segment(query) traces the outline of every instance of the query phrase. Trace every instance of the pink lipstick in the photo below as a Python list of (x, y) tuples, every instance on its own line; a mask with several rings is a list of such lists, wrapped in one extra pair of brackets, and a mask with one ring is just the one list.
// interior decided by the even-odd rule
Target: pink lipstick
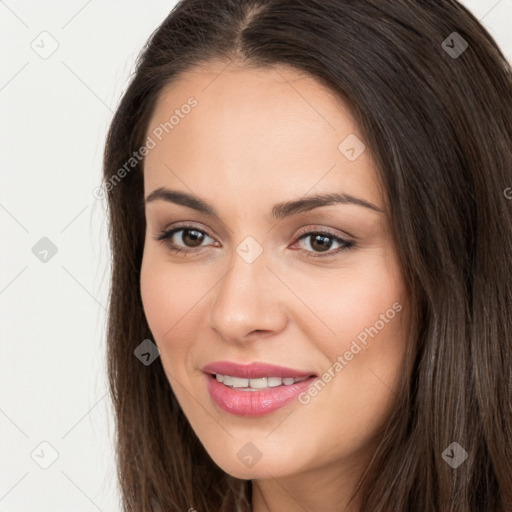
[(203, 369), (205, 376), (207, 388), (212, 399), (221, 409), (232, 414), (242, 416), (260, 416), (268, 414), (284, 406), (294, 400), (296, 396), (308, 388), (318, 378), (313, 371), (304, 371), (262, 363), (238, 364), (227, 361), (221, 361), (206, 365)]

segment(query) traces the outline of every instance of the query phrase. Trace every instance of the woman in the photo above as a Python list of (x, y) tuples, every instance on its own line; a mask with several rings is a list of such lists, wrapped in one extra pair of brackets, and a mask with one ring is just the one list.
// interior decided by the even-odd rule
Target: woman
[(118, 470), (125, 511), (316, 511), (377, 512), (442, 511), (475, 512), (512, 510), (512, 203), (507, 192), (512, 185), (512, 73), (496, 42), (470, 12), (455, 1), (369, 0), (185, 0), (179, 3), (150, 39), (114, 117), (107, 140), (104, 166), (113, 260), (108, 332), (108, 369), (117, 423)]

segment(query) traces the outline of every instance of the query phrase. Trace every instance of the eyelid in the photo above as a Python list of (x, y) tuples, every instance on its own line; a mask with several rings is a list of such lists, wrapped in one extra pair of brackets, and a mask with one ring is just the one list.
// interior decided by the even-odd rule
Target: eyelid
[(349, 236), (348, 237), (344, 234), (341, 235), (331, 229), (333, 228), (319, 227), (317, 230), (310, 226), (302, 229), (296, 236), (295, 240), (292, 244), (292, 247), (297, 244), (302, 240), (315, 235), (326, 235), (340, 244), (340, 247), (334, 250), (330, 250), (323, 252), (316, 252), (303, 249), (299, 249), (299, 253), (307, 253), (307, 258), (320, 259), (324, 258), (324, 259), (328, 260), (341, 254), (352, 250), (357, 247), (355, 237)]
[[(342, 252), (350, 250), (356, 247), (356, 238), (347, 233), (348, 237), (343, 233), (323, 226), (308, 226), (301, 229), (294, 237), (293, 246), (303, 239), (316, 234), (325, 234), (345, 245), (345, 247), (341, 247), (334, 251), (330, 250), (324, 253), (299, 249), (299, 251), (307, 253), (311, 257), (315, 258), (322, 257), (326, 258), (335, 256)], [(211, 236), (207, 230), (198, 227), (191, 223), (172, 225), (164, 229), (154, 237), (154, 239), (168, 245), (171, 251), (176, 253), (180, 252), (185, 253), (197, 253), (208, 246), (199, 246), (196, 248), (183, 247), (169, 241), (178, 231), (191, 231), (196, 230), (215, 240), (215, 237)]]
[(180, 251), (185, 252), (197, 252), (207, 246), (200, 246), (196, 249), (179, 246), (170, 242), (170, 240), (177, 232), (182, 231), (191, 231), (195, 230), (200, 232), (211, 239), (215, 240), (215, 237), (209, 234), (208, 231), (202, 228), (198, 227), (191, 223), (172, 225), (165, 228), (158, 233), (154, 237), (155, 240), (170, 244), (171, 245), (175, 245), (180, 248)]
[(312, 225), (300, 229), (298, 233), (295, 235), (298, 239), (302, 234), (323, 233), (328, 233), (334, 237), (341, 238), (349, 242), (356, 242), (357, 238), (349, 233), (344, 231), (336, 230), (335, 229), (319, 225)]
[(214, 239), (218, 236), (210, 234), (210, 230), (206, 229), (200, 225), (196, 225), (193, 221), (189, 221), (191, 222), (172, 224), (168, 226), (159, 231), (156, 238), (159, 238), (167, 233), (174, 232), (181, 230), (196, 230), (201, 232), (213, 239)]
[[(300, 229), (294, 236), (296, 242), (300, 235), (320, 232), (323, 233), (327, 233), (333, 236), (341, 238), (347, 241), (356, 242), (358, 238), (345, 231), (342, 231), (320, 225), (311, 225)], [(203, 232), (211, 238), (215, 238), (215, 236), (210, 235), (209, 231), (197, 225), (192, 220), (184, 225), (179, 223), (176, 225), (172, 224), (162, 230), (160, 234), (171, 231), (182, 229), (196, 229), (199, 231)]]

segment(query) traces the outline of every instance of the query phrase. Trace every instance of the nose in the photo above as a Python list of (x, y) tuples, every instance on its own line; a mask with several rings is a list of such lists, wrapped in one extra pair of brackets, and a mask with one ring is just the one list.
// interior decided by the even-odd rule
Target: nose
[(222, 338), (234, 343), (243, 344), (251, 340), (272, 335), (281, 331), (287, 326), (288, 316), (286, 303), (290, 301), (290, 297), (286, 297), (286, 288), (269, 268), (264, 251), (254, 262), (248, 263), (234, 251), (230, 268), (214, 289), (216, 293), (210, 311), (210, 325)]

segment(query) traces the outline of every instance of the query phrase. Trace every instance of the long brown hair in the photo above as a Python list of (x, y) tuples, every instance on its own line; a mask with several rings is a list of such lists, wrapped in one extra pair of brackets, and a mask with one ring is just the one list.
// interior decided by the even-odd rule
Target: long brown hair
[[(137, 62), (137, 68), (112, 120), (105, 149), (103, 178), (107, 194), (112, 263), (107, 342), (108, 374), (116, 421), (116, 448), (119, 483), (125, 512), (174, 511), (251, 511), (251, 482), (230, 477), (213, 462), (191, 428), (172, 391), (159, 358), (147, 367), (133, 353), (144, 339), (153, 339), (144, 315), (139, 283), (145, 231), (143, 196), (143, 159), (126, 163), (146, 142), (149, 120), (160, 92), (183, 72), (212, 59), (259, 67), (278, 64), (291, 66), (320, 80), (351, 106), (379, 171), (403, 276), (410, 291), (415, 333), (409, 341), (406, 377), (380, 443), (359, 487), (363, 502), (361, 512), (420, 511), (494, 512), (512, 510), (512, 70), (493, 38), (467, 9), (453, 0), (183, 0), (177, 5), (150, 38)], [(466, 460), (454, 470), (442, 454), (455, 441), (469, 454)]]

